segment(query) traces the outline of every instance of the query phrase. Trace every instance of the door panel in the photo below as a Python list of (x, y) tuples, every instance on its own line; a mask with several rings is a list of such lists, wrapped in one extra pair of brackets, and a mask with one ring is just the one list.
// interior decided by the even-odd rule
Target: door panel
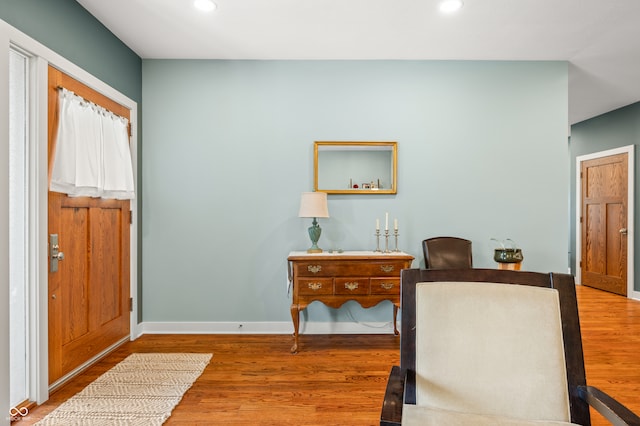
[[(130, 249), (129, 241), (130, 201), (100, 199), (85, 197), (69, 197), (62, 193), (49, 192), (49, 234), (57, 234), (60, 251), (64, 254), (64, 259), (58, 262), (58, 272), (49, 272), (49, 383), (55, 382), (129, 335)], [(57, 87), (62, 86), (103, 107), (129, 118), (128, 110), (111, 102), (57, 70), (49, 68), (49, 163), (51, 168), (57, 130)]]
[(599, 245), (605, 241), (601, 234), (602, 226), (602, 220), (601, 207), (598, 203), (593, 205), (586, 205), (586, 211), (583, 219), (586, 230), (586, 239), (584, 240), (585, 254), (583, 257), (583, 267), (585, 271), (602, 274), (605, 273), (604, 256), (605, 250)]
[(61, 343), (66, 344), (88, 333), (89, 325), (86, 320), (86, 313), (88, 308), (87, 263), (72, 261), (84, 256), (88, 235), (86, 225), (88, 221), (86, 209), (62, 209), (58, 236), (63, 243), (64, 253), (71, 262), (60, 261), (57, 276), (65, 278), (65, 283), (57, 294), (57, 298), (62, 306), (62, 310), (67, 313), (66, 320), (61, 325)]
[(581, 270), (582, 284), (626, 296), (627, 290), (627, 237), (626, 233), (627, 223), (627, 153), (581, 162), (582, 196), (582, 251)]
[(109, 285), (101, 286), (98, 290), (99, 310), (98, 325), (103, 325), (119, 317), (124, 313), (121, 304), (121, 287), (118, 283), (121, 273), (119, 260), (121, 256), (121, 242), (117, 230), (122, 228), (122, 212), (118, 209), (92, 209), (92, 221), (101, 225), (94, 233), (91, 250), (97, 262), (92, 269), (93, 276), (91, 281), (102, 279)]

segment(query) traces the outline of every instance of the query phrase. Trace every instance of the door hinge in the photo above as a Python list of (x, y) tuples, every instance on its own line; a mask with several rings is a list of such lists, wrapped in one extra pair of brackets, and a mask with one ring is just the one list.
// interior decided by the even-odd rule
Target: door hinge
[(133, 298), (130, 298), (129, 301), (129, 311), (132, 312), (133, 312)]
[(129, 212), (129, 221), (131, 225), (133, 222), (133, 213), (131, 209)]

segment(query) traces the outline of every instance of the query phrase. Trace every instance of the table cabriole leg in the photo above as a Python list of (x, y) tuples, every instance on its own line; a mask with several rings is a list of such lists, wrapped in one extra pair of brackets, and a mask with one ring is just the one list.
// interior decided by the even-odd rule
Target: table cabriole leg
[(294, 332), (293, 335), (294, 339), (294, 343), (291, 349), (291, 353), (293, 354), (297, 353), (298, 349), (299, 327), (299, 313), (300, 309), (298, 304), (292, 304), (290, 309), (294, 328)]
[(395, 304), (393, 306), (393, 323), (394, 333), (395, 335), (399, 335), (399, 332), (397, 326), (397, 316), (399, 308), (399, 305)]

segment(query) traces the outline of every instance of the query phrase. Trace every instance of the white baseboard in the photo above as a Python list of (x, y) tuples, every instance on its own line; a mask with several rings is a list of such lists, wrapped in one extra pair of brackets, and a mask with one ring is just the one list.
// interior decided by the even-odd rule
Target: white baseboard
[[(293, 334), (293, 323), (288, 322), (143, 322), (138, 325), (136, 330), (133, 334), (136, 338), (144, 334)], [(392, 323), (323, 322), (302, 322), (300, 326), (300, 334), (393, 334)]]

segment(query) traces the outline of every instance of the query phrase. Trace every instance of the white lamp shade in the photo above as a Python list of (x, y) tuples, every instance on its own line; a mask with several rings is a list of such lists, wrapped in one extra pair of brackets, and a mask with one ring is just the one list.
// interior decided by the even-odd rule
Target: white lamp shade
[(328, 218), (329, 216), (327, 201), (327, 193), (323, 192), (303, 192), (302, 194), (299, 213), (299, 217), (310, 218)]

